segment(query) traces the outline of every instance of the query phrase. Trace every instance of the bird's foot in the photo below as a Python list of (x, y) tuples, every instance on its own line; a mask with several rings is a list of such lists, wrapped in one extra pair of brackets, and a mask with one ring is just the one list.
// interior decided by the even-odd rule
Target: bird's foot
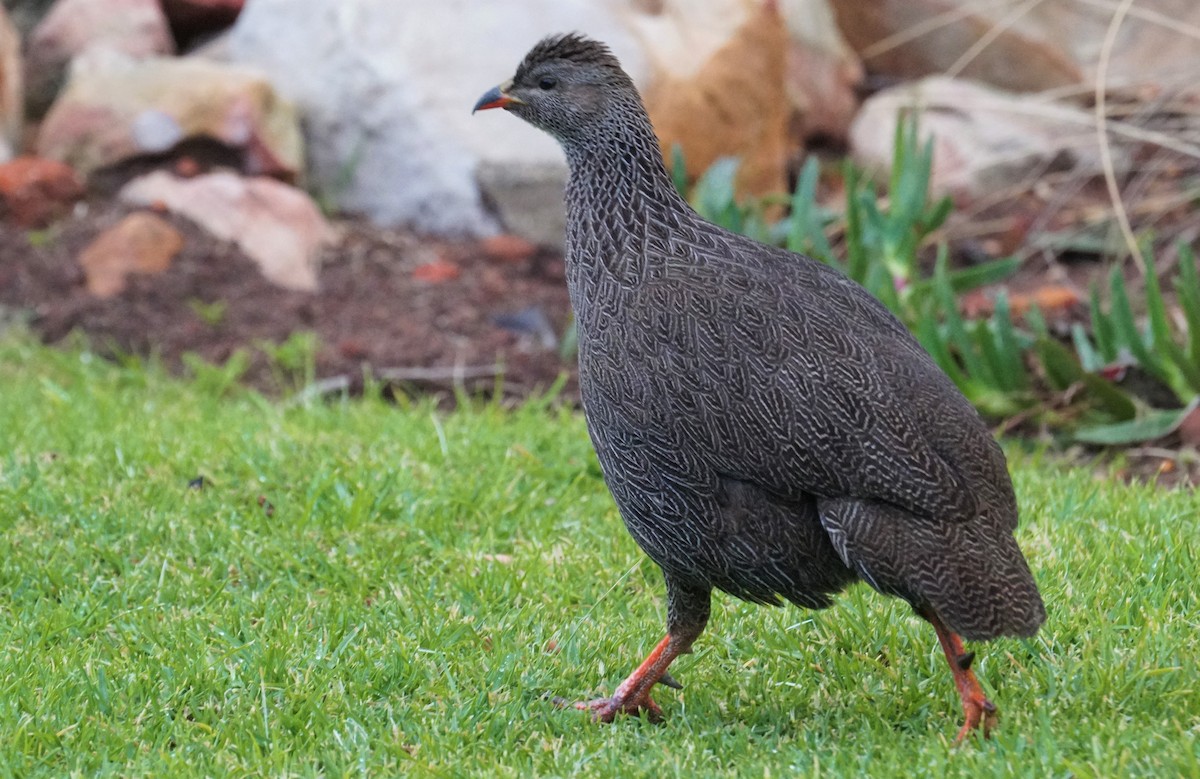
[(569, 705), (576, 709), (591, 712), (594, 721), (612, 723), (620, 713), (638, 717), (644, 713), (648, 721), (652, 723), (662, 723), (664, 716), (662, 710), (648, 695), (644, 695), (639, 699), (623, 699), (615, 695), (611, 697), (566, 704), (565, 700), (562, 705)]
[(965, 720), (955, 739), (955, 745), (961, 744), (976, 731), (980, 731), (985, 738), (989, 738), (992, 730), (996, 727), (998, 720), (998, 709), (978, 688), (970, 694), (963, 696), (963, 705)]

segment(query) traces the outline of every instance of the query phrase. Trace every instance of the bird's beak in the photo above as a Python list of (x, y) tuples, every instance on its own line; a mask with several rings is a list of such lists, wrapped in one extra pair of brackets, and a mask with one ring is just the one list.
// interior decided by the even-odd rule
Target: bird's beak
[(506, 91), (512, 88), (512, 81), (509, 80), (493, 88), (484, 94), (474, 106), (472, 113), (482, 110), (497, 108), (505, 108), (511, 105), (522, 105), (524, 101), (512, 96)]

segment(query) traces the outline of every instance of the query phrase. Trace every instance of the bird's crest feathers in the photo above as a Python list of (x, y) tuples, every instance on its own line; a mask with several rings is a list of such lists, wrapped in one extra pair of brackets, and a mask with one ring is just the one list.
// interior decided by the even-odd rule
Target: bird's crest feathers
[(577, 33), (570, 33), (543, 38), (527, 54), (517, 70), (515, 80), (520, 81), (528, 72), (541, 63), (553, 60), (565, 60), (586, 65), (597, 65), (621, 71), (620, 64), (609, 48), (604, 44)]

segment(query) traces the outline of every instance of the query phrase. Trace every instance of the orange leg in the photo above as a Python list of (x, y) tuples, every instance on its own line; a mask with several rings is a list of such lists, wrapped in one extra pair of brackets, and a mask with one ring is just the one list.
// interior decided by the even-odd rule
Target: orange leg
[[(630, 676), (619, 685), (612, 697), (573, 703), (574, 708), (593, 712), (594, 720), (610, 723), (621, 713), (637, 716), (645, 712), (649, 721), (660, 722), (663, 717), (661, 709), (650, 697), (650, 690), (657, 683), (663, 683), (669, 686), (678, 687), (677, 683), (666, 672), (672, 661), (681, 654), (689, 653), (694, 636), (688, 637), (667, 635)], [(572, 705), (560, 700), (559, 705)]]
[(956, 744), (963, 742), (974, 730), (980, 729), (986, 738), (997, 724), (997, 708), (987, 697), (970, 667), (975, 655), (965, 651), (961, 638), (953, 632), (930, 610), (921, 610), (921, 615), (933, 625), (949, 665), (962, 702), (965, 720), (955, 739)]

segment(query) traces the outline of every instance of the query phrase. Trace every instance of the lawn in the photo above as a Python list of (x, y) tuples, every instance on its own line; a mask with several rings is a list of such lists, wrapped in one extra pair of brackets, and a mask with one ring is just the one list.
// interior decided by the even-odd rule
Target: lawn
[(427, 405), (358, 401), (290, 406), (229, 387), (214, 370), (185, 383), (143, 366), (113, 366), (79, 350), (55, 353), (13, 338), (0, 344), (0, 776), (769, 776), (1200, 776), (1200, 500), (1193, 493), (1120, 485), (1010, 446), (1023, 517), (1020, 539), (1044, 593), (1050, 617), (1037, 639), (980, 645), (976, 668), (1002, 712), (996, 737), (951, 747), (961, 711), (933, 633), (901, 603), (856, 586), (824, 613), (755, 607), (718, 595), (709, 630), (673, 670), (685, 690), (659, 690), (665, 725), (629, 719), (604, 727), (547, 699), (606, 695), (662, 636), (662, 580), (624, 531), (593, 458), (581, 418), (541, 402), (510, 412), (489, 404), (445, 414)]

